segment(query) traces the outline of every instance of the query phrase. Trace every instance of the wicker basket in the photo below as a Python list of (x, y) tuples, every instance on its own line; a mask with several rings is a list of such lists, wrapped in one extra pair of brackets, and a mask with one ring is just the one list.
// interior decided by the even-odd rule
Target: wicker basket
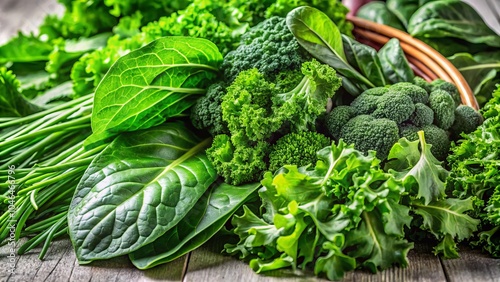
[(471, 89), (462, 75), (445, 57), (423, 42), (410, 36), (409, 34), (394, 28), (352, 16), (347, 17), (355, 26), (353, 33), (360, 42), (374, 47), (378, 47), (393, 38), (399, 39), (401, 46), (405, 53), (416, 74), (429, 81), (438, 78), (454, 83), (458, 88), (461, 98), (462, 103), (478, 110), (479, 106)]

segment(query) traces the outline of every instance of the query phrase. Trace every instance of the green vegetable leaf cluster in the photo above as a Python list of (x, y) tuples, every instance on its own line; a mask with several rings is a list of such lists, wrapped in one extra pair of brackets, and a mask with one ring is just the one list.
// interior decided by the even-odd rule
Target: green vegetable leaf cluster
[(499, 219), (500, 209), (500, 191), (498, 183), (500, 183), (500, 176), (498, 168), (500, 163), (500, 126), (500, 84), (493, 94), (493, 98), (488, 102), (482, 110), (482, 113), (485, 119), (482, 125), (471, 133), (462, 135), (462, 139), (452, 146), (452, 153), (447, 159), (452, 171), (446, 182), (447, 191), (457, 197), (464, 199), (471, 197), (474, 199), (474, 209), (472, 214), (481, 219), (481, 230), (474, 244), (496, 257), (500, 257), (500, 234), (499, 229), (500, 223)]
[(239, 236), (240, 240), (236, 245), (225, 245), (225, 251), (250, 261), (250, 265), (257, 273), (287, 267), (295, 269), (313, 269), (316, 275), (325, 275), (330, 279), (341, 279), (346, 272), (362, 266), (374, 271), (387, 268), (394, 264), (407, 266), (407, 252), (412, 248), (413, 244), (404, 239), (403, 227), (410, 224), (409, 208), (399, 203), (405, 188), (392, 175), (384, 172), (379, 166), (380, 162), (372, 152), (367, 156), (341, 141), (336, 145), (326, 147), (318, 152), (319, 161), (314, 168), (291, 166), (286, 166), (275, 175), (267, 172), (262, 182), (263, 187), (258, 191), (262, 201), (262, 213), (256, 213), (246, 207), (242, 216), (233, 217), (234, 232)]
[[(263, 171), (268, 168), (267, 157), (270, 152), (269, 146), (274, 138), (290, 133), (316, 130), (316, 121), (318, 117), (325, 113), (328, 99), (332, 97), (340, 86), (340, 80), (333, 69), (314, 60), (302, 64), (302, 77), (293, 88), (286, 92), (281, 91), (280, 82), (274, 83), (268, 80), (255, 68), (241, 72), (227, 89), (227, 93), (221, 98), (222, 120), (226, 122), (230, 135), (216, 135), (212, 146), (207, 152), (209, 157), (216, 167), (218, 173), (223, 176), (229, 182), (235, 185), (259, 179)], [(288, 154), (283, 155), (284, 160), (297, 160), (308, 155), (304, 152), (318, 151), (325, 142), (316, 143), (317, 137), (313, 135), (308, 135), (301, 138), (291, 138), (291, 143), (287, 146), (299, 146), (303, 144), (311, 143), (311, 150), (302, 151), (299, 156), (293, 157)], [(296, 80), (296, 76), (287, 73), (286, 79)], [(283, 151), (278, 146), (271, 150)]]

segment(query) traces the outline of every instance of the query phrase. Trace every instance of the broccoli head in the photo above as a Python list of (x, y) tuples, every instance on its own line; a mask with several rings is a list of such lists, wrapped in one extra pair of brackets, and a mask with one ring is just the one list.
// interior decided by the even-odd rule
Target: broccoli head
[(269, 154), (269, 170), (273, 172), (285, 165), (291, 165), (304, 166), (310, 164), (315, 164), (317, 160), (317, 151), (331, 144), (331, 140), (322, 134), (316, 132), (306, 131), (295, 133), (290, 133), (277, 140), (275, 144), (271, 147), (271, 151)]
[(377, 87), (366, 90), (357, 97), (352, 101), (351, 105), (358, 115), (371, 114), (377, 107), (378, 102), (380, 97), (387, 93), (388, 88), (384, 87)]
[(454, 122), (455, 118), (455, 110), (456, 108), (455, 103), (451, 95), (449, 95), (446, 91), (437, 89), (431, 92), (429, 96), (429, 106), (434, 112), (434, 124), (443, 129), (447, 130), (451, 127)]
[(266, 169), (267, 165), (265, 161), (265, 158), (268, 153), (268, 143), (264, 142), (257, 142), (253, 144), (249, 143), (244, 145), (242, 144), (234, 143), (228, 135), (222, 134), (214, 137), (211, 147), (206, 150), (207, 156), (210, 161), (219, 175), (223, 177), (227, 183), (234, 185), (238, 185), (249, 182), (260, 180), (262, 172)]
[(424, 127), (418, 127), (412, 124), (402, 124), (400, 127), (400, 138), (404, 137), (410, 141), (419, 140), (418, 131), (423, 130), (426, 137), (427, 143), (432, 145), (431, 149), (431, 153), (439, 160), (444, 160), (448, 155), (450, 148), (451, 143), (447, 132), (433, 124), (422, 126)]
[(481, 114), (472, 108), (468, 106), (464, 105), (459, 105), (455, 110), (455, 120), (450, 130), (453, 138), (455, 139), (459, 138), (461, 133), (467, 134), (473, 132), (482, 122), (482, 118)]
[(429, 95), (426, 90), (420, 87), (409, 82), (399, 82), (389, 87), (389, 91), (394, 91), (398, 93), (406, 94), (407, 95), (412, 99), (413, 103), (421, 103), (426, 104), (428, 103)]
[(392, 120), (384, 118), (375, 118), (369, 115), (360, 115), (353, 118), (343, 126), (339, 137), (344, 140), (348, 144), (354, 144), (355, 148), (361, 151), (367, 152), (370, 150), (375, 150), (379, 159), (385, 159), (393, 145), (399, 140), (399, 132), (398, 125)]
[(441, 90), (445, 91), (452, 97), (455, 104), (455, 107), (458, 107), (461, 103), (461, 98), (457, 88), (455, 85), (442, 79), (437, 79), (431, 82), (432, 89), (431, 87), (431, 92), (437, 90)]
[(415, 110), (415, 106), (412, 100), (408, 95), (401, 93), (395, 92), (390, 90), (379, 98), (377, 106), (375, 110), (372, 114), (375, 118), (386, 118), (394, 121), (399, 124), (408, 119)]
[(413, 84), (422, 88), (429, 94), (432, 90), (432, 86), (429, 82), (422, 78), (417, 76), (415, 76), (413, 80)]
[(207, 87), (207, 94), (198, 99), (191, 109), (191, 113), (190, 117), (194, 127), (198, 129), (207, 129), (212, 136), (220, 134), (225, 134), (229, 133), (227, 125), (223, 120), (221, 107), (222, 99), (226, 93), (226, 87), (224, 82), (218, 82)]
[(399, 125), (399, 137), (401, 138), (405, 138), (411, 141), (419, 140), (418, 139), (418, 131), (421, 130), (421, 129), (413, 124), (409, 123), (403, 123)]
[(426, 137), (427, 144), (432, 144), (431, 153), (439, 160), (445, 160), (448, 155), (450, 149), (451, 143), (448, 134), (448, 132), (432, 124), (428, 125), (422, 127), (422, 131), (423, 130)]
[(302, 48), (289, 30), (286, 24), (285, 18), (279, 17), (272, 17), (251, 28), (251, 29), (242, 35), (240, 44), (237, 48), (226, 55), (222, 64), (221, 68), (224, 72), (225, 79), (229, 82), (232, 82), (240, 72), (253, 68), (257, 68), (265, 77), (273, 81), (278, 73), (284, 70), (299, 70), (302, 63), (311, 58), (309, 54)]
[(329, 134), (338, 141), (342, 127), (351, 119), (356, 116), (356, 112), (353, 107), (344, 105), (334, 107), (332, 111), (327, 114), (326, 119), (326, 128)]
[(421, 103), (416, 103), (415, 106), (415, 110), (411, 115), (409, 119), (410, 122), (416, 126), (421, 127), (423, 126), (432, 124), (434, 120), (434, 113), (432, 109), (426, 105)]

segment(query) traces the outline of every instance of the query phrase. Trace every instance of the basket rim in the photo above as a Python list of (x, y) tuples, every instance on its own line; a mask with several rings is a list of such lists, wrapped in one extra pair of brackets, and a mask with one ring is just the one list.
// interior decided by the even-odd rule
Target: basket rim
[(353, 23), (355, 27), (353, 33), (362, 37), (380, 44), (383, 44), (393, 38), (397, 38), (400, 42), (401, 46), (404, 51), (406, 56), (411, 58), (410, 60), (419, 61), (416, 63), (425, 69), (419, 69), (424, 73), (430, 73), (431, 70), (437, 77), (450, 82), (456, 85), (459, 92), (462, 103), (479, 111), (479, 106), (475, 96), (472, 90), (463, 76), (457, 68), (445, 57), (427, 44), (405, 32), (392, 27), (356, 17), (348, 14), (347, 20)]

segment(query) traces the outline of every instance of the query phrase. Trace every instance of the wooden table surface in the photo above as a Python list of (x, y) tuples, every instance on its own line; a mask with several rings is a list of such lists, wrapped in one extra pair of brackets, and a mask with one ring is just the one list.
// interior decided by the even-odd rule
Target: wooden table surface
[[(213, 281), (323, 281), (327, 280), (314, 278), (310, 273), (294, 273), (290, 271), (272, 272), (265, 275), (257, 275), (242, 261), (219, 254), (223, 247), (217, 242), (209, 242), (199, 249), (172, 262), (144, 271), (135, 269), (126, 256), (105, 261), (94, 262), (89, 265), (79, 266), (69, 239), (65, 238), (54, 242), (43, 261), (38, 259), (38, 249), (24, 255), (15, 257), (16, 266), (14, 275), (9, 274), (7, 266), (9, 251), (7, 246), (0, 247), (0, 281), (27, 281), (31, 282), (46, 281), (60, 282), (100, 281), (106, 282), (117, 281), (194, 281), (198, 282)], [(375, 274), (363, 271), (357, 271), (347, 274), (343, 281), (427, 281), (431, 282), (450, 281), (500, 281), (500, 260), (491, 258), (476, 250), (472, 250), (465, 246), (461, 246), (461, 259), (445, 260), (433, 255), (431, 247), (417, 244), (415, 248), (409, 252), (409, 267), (404, 269), (397, 267)], [(46, 13), (62, 13), (63, 9), (55, 0), (0, 0), (0, 45), (19, 30), (28, 31), (35, 30)], [(485, 0), (473, 0), (479, 2)]]

